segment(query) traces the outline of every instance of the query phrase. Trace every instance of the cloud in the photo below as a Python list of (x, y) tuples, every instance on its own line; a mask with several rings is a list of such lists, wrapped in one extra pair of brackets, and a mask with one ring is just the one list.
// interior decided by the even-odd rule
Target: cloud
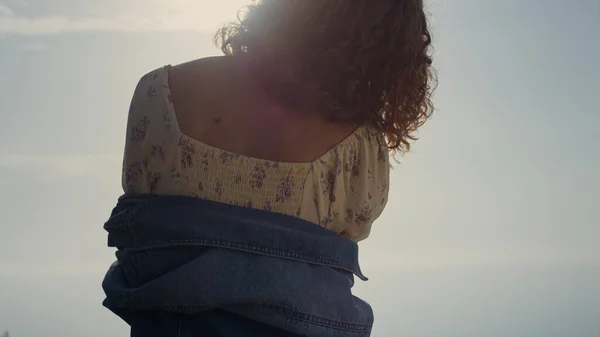
[(0, 18), (10, 17), (15, 15), (15, 13), (6, 5), (0, 2)]
[(31, 17), (20, 15), (0, 1), (0, 35), (23, 35), (27, 36), (50, 35), (65, 33), (106, 32), (140, 32), (185, 31), (213, 32), (221, 23), (235, 18), (235, 14), (240, 7), (249, 3), (249, 0), (234, 0), (214, 2), (199, 2), (192, 0), (173, 0), (169, 2), (154, 0), (133, 0), (116, 6), (110, 1), (99, 2), (97, 6), (105, 6), (104, 16), (85, 15), (77, 17), (70, 17), (65, 14), (61, 13), (37, 17)]
[(26, 51), (37, 52), (43, 51), (48, 49), (49, 48), (48, 45), (43, 42), (35, 42), (33, 43), (25, 44), (20, 47), (20, 50)]
[(11, 170), (41, 170), (51, 174), (72, 175), (83, 175), (95, 169), (100, 169), (108, 167), (119, 167), (121, 162), (121, 157), (117, 155), (107, 154), (92, 154), (86, 155), (64, 156), (34, 155), (10, 154), (8, 155), (0, 155), (0, 168)]

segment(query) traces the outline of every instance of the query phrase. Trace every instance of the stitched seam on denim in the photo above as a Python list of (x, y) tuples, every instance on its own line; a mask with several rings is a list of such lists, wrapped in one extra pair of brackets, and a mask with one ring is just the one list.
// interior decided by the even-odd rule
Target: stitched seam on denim
[(297, 312), (280, 306), (272, 305), (266, 305), (265, 309), (282, 315), (295, 320), (303, 322), (330, 328), (334, 328), (340, 330), (356, 332), (367, 332), (371, 331), (371, 325), (357, 324), (337, 321), (313, 315)]
[(328, 257), (320, 256), (313, 257), (307, 254), (287, 252), (286, 251), (263, 247), (256, 245), (251, 245), (227, 241), (213, 240), (199, 240), (179, 240), (167, 241), (157, 244), (140, 248), (131, 248), (125, 249), (133, 252), (154, 249), (166, 248), (175, 245), (200, 245), (205, 247), (220, 248), (224, 248), (239, 251), (274, 257), (278, 257), (301, 262), (309, 262), (315, 264), (333, 267), (344, 270), (363, 277), (365, 276), (347, 265), (340, 263), (336, 260)]
[[(367, 333), (371, 331), (372, 325), (356, 324), (336, 321), (313, 315), (301, 313), (296, 313), (292, 310), (276, 305), (263, 305), (262, 307), (268, 310), (298, 321), (332, 329), (354, 332), (361, 333)], [(181, 311), (192, 312), (185, 309), (199, 309), (204, 310), (213, 309), (214, 307), (195, 305), (177, 305), (163, 304), (156, 306), (138, 303), (135, 307), (135, 309), (146, 310), (155, 310), (158, 308), (163, 308), (161, 309), (169, 308)]]

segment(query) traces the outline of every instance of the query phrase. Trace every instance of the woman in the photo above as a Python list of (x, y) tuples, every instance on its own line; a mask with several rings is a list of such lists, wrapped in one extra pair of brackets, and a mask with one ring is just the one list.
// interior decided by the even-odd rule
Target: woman
[(358, 266), (356, 242), (368, 237), (372, 224), (387, 204), (390, 151), (408, 152), (416, 130), (430, 117), (432, 80), (429, 33), (422, 0), (256, 0), (240, 22), (227, 25), (215, 35), (225, 56), (200, 59), (179, 65), (163, 67), (142, 77), (135, 91), (129, 114), (123, 176), (124, 194), (105, 227), (109, 232), (109, 245), (119, 248), (117, 259), (103, 283), (108, 297), (104, 304), (132, 325), (132, 336), (331, 336), (369, 336), (373, 319), (369, 305), (351, 295), (353, 274), (365, 279)]

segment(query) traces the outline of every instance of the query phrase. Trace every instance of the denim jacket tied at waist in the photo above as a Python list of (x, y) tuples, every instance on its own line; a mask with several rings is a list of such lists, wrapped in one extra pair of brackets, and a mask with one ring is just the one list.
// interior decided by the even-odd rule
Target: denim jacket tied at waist
[(373, 322), (372, 308), (351, 293), (355, 275), (364, 280), (358, 262), (358, 248), (356, 244), (307, 221), (285, 215), (235, 206), (194, 198), (171, 196), (126, 196), (120, 198), (104, 228), (108, 231), (108, 245), (117, 248), (117, 260), (109, 269), (103, 282), (106, 298), (103, 304), (127, 322), (139, 310), (163, 311), (186, 314), (217, 308), (301, 335), (312, 336), (365, 337), (370, 335)]

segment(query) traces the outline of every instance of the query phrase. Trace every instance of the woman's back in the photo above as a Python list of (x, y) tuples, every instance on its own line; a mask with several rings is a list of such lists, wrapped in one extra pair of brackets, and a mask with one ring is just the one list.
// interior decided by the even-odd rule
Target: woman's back
[[(357, 241), (367, 238), (371, 227), (386, 205), (389, 186), (389, 151), (407, 152), (418, 128), (428, 119), (432, 111), (431, 41), (422, 0), (256, 0), (237, 21), (223, 26), (215, 37), (225, 57), (207, 58), (172, 67), (167, 65), (144, 76), (136, 88), (129, 113), (123, 175), (124, 197), (120, 198), (105, 227), (109, 232), (109, 245), (119, 248), (118, 261), (109, 271), (103, 285), (108, 296), (104, 304), (132, 325), (132, 331), (148, 327), (154, 314), (174, 317), (157, 325), (185, 336), (210, 333), (234, 337), (244, 332), (219, 329), (243, 323), (236, 315), (219, 323), (212, 314), (221, 309), (263, 325), (283, 329), (288, 335), (368, 337), (373, 325), (373, 311), (367, 303), (351, 295), (355, 276), (364, 280), (358, 262)], [(193, 314), (209, 313), (208, 319), (187, 332), (185, 321), (199, 322)], [(140, 333), (161, 334), (161, 330), (154, 326)]]
[(302, 163), (312, 162), (351, 134), (359, 126), (354, 123), (333, 123), (313, 111), (295, 111), (276, 102), (264, 92), (253, 77), (251, 67), (240, 58), (210, 57), (190, 62), (172, 67), (169, 74), (169, 84), (177, 117), (182, 133), (202, 142), (227, 151), (247, 156), (274, 161)]
[(389, 151), (408, 152), (416, 130), (429, 118), (432, 111), (431, 97), (432, 83), (430, 48), (431, 39), (421, 0), (342, 1), (336, 0), (261, 0), (253, 3), (239, 21), (225, 25), (215, 36), (225, 57), (206, 58), (174, 67), (168, 66), (150, 73), (141, 80), (134, 96), (128, 122), (128, 133), (124, 164), (123, 184), (126, 192), (192, 196), (215, 201), (292, 215), (322, 226), (356, 242), (368, 236), (372, 223), (381, 213), (387, 201), (389, 173)]
[(387, 201), (389, 170), (387, 149), (382, 135), (368, 127), (327, 121), (317, 113), (287, 110), (270, 101), (241, 66), (225, 58), (209, 58), (173, 67), (167, 66), (145, 75), (136, 88), (130, 111), (124, 165), (123, 184), (126, 192), (190, 196), (296, 216), (320, 225), (350, 239), (358, 241), (368, 236), (372, 222), (380, 215)]

